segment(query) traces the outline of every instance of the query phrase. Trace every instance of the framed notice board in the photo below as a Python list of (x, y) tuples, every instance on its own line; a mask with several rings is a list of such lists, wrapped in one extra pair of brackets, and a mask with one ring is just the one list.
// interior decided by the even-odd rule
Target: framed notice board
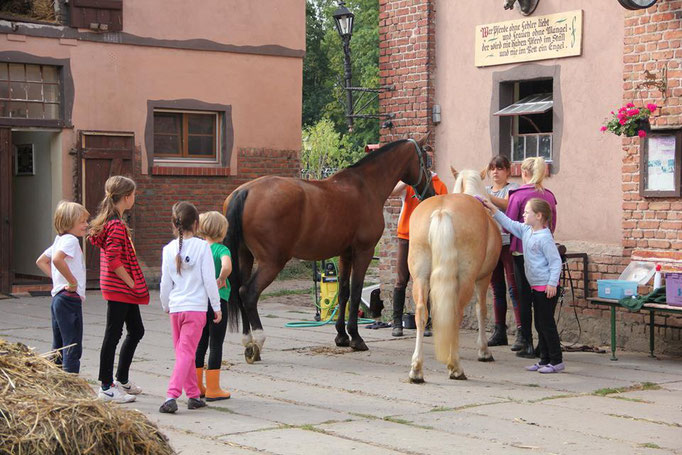
[(658, 130), (652, 132), (646, 137), (641, 140), (640, 167), (640, 195), (644, 197), (680, 197), (681, 193), (680, 188), (682, 164), (682, 130)]

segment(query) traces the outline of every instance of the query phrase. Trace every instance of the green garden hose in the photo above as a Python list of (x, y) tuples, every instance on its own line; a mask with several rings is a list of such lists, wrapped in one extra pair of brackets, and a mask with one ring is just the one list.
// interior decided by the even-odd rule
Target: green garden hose
[[(335, 323), (334, 318), (338, 310), (338, 289), (331, 302), (336, 302), (332, 313), (328, 319), (324, 321), (297, 321), (285, 323), (285, 327), (292, 328), (300, 328), (317, 327)], [(358, 324), (370, 324), (375, 322), (374, 319), (364, 318), (358, 318)], [(321, 310), (321, 308), (318, 302), (314, 301), (314, 305)]]

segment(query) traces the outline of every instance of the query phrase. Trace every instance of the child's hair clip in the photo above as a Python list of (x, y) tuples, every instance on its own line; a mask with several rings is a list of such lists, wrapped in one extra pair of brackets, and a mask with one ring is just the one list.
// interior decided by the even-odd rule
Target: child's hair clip
[(185, 257), (185, 262), (189, 263), (190, 261), (190, 257), (188, 256)]

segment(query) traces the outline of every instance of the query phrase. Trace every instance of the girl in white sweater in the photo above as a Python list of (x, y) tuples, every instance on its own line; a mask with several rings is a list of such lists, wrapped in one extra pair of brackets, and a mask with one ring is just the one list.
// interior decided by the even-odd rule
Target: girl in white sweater
[(207, 242), (194, 236), (199, 220), (199, 213), (193, 204), (183, 201), (175, 204), (172, 209), (172, 221), (174, 233), (178, 237), (163, 248), (160, 298), (164, 311), (170, 313), (173, 342), (176, 355), (176, 360), (170, 380), (166, 400), (159, 409), (161, 413), (174, 413), (178, 409), (176, 401), (184, 388), (188, 401), (188, 409), (197, 409), (207, 405), (201, 398), (194, 367), (195, 352), (206, 322), (207, 299), (215, 313), (213, 323), (219, 323), (222, 317), (218, 288), (214, 275), (214, 266), (211, 251)]

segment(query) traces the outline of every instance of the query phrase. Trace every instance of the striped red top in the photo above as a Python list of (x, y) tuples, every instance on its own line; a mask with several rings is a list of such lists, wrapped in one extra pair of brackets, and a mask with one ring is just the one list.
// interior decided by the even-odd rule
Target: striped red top
[[(90, 237), (90, 242), (100, 248), (100, 286), (104, 300), (136, 304), (148, 304), (150, 297), (145, 279), (138, 262), (133, 244), (122, 221), (118, 219), (112, 219), (106, 224), (101, 232), (95, 237)], [(133, 288), (128, 287), (114, 271), (122, 265), (135, 283)]]

